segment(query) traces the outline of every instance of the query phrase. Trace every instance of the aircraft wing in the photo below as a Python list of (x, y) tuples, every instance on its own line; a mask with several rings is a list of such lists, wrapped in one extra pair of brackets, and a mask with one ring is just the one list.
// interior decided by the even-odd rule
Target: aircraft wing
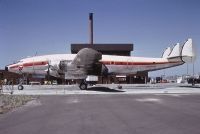
[(77, 54), (73, 61), (67, 64), (63, 62), (63, 64), (61, 61), (60, 67), (62, 71), (63, 71), (65, 75), (65, 79), (84, 79), (88, 76), (86, 75), (99, 75), (103, 74), (107, 72), (107, 68), (101, 63), (98, 61), (102, 59), (102, 54), (99, 52), (93, 49), (89, 48), (85, 48), (81, 50), (77, 53)]

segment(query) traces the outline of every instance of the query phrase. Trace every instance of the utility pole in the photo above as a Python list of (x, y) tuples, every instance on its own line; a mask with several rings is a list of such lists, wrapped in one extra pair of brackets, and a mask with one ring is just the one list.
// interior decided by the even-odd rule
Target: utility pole
[(195, 76), (194, 67), (194, 59), (192, 57), (193, 69), (193, 77), (192, 86), (196, 85), (195, 84), (195, 78), (194, 74)]

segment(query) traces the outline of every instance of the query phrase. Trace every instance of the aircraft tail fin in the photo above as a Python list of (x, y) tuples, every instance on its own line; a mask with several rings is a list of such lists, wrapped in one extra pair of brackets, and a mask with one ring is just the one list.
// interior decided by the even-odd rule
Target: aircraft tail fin
[(189, 62), (194, 62), (195, 58), (196, 60), (196, 55), (194, 46), (191, 38), (189, 38), (184, 44), (182, 48), (181, 54), (182, 58), (183, 61), (188, 63)]
[(162, 56), (162, 58), (168, 58), (168, 57), (171, 52), (171, 48), (169, 47), (167, 47), (163, 53)]
[(196, 55), (194, 46), (191, 38), (189, 38), (184, 44), (182, 47), (178, 42), (175, 46), (174, 46), (172, 50), (171, 50), (169, 46), (163, 53), (162, 58), (166, 58), (166, 59), (178, 61), (176, 60), (182, 60), (184, 62), (192, 62), (196, 59)]
[(181, 47), (179, 43), (177, 43), (173, 48), (168, 57), (166, 58), (171, 59), (176, 58), (180, 58), (181, 54)]

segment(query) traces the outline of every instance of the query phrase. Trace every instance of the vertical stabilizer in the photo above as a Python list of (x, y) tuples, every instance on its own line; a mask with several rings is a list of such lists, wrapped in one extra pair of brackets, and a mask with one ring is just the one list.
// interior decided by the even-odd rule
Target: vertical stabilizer
[(166, 49), (163, 53), (162, 58), (168, 58), (168, 57), (171, 52), (171, 48), (170, 47), (166, 48)]
[(182, 60), (185, 62), (194, 62), (195, 58), (196, 58), (195, 54), (195, 50), (193, 45), (192, 40), (190, 37), (185, 43), (182, 48), (181, 57), (182, 55)]
[(181, 47), (179, 43), (177, 43), (173, 48), (168, 58), (176, 58), (181, 56)]

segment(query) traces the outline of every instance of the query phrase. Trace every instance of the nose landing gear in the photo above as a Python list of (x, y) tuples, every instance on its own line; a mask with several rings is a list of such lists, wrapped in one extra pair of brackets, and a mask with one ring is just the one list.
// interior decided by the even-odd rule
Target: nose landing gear
[(23, 85), (18, 85), (18, 90), (23, 90), (24, 89)]

